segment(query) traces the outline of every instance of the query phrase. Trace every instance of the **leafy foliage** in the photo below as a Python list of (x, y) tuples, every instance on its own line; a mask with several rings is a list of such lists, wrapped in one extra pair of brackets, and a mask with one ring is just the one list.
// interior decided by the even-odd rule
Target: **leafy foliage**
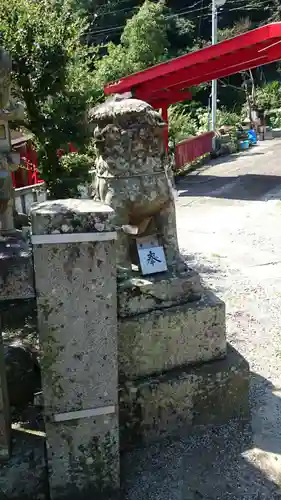
[(218, 41), (222, 41), (236, 36), (240, 34), (244, 33), (252, 29), (252, 24), (249, 17), (245, 17), (247, 18), (242, 18), (238, 21), (235, 22), (232, 26), (224, 28), (225, 29), (218, 29)]
[(281, 128), (281, 84), (277, 80), (272, 82), (268, 83), (261, 87), (257, 88), (256, 93), (256, 102), (258, 107), (264, 110), (270, 125), (275, 128)]
[[(61, 156), (59, 162), (62, 169), (66, 174), (63, 179), (58, 179), (58, 184), (61, 184), (62, 191), (65, 190), (67, 191), (67, 196), (75, 198), (80, 196), (79, 186), (84, 184), (90, 182), (90, 171), (93, 167), (94, 161), (93, 157), (86, 154), (72, 153)], [(85, 173), (84, 174), (81, 180), (81, 172)]]
[(191, 115), (193, 114), (182, 107), (176, 106), (172, 106), (169, 111), (169, 137), (171, 141), (175, 144), (183, 140), (193, 136), (197, 135), (198, 131), (198, 123), (197, 118)]
[[(222, 108), (217, 110), (217, 116), (216, 120), (217, 124), (217, 128), (219, 129), (224, 126), (236, 126), (240, 125), (241, 121), (241, 116), (236, 113), (236, 112), (232, 110), (227, 110), (226, 108)], [(199, 132), (206, 132), (208, 129), (208, 110), (205, 108), (201, 108), (197, 110), (197, 115), (199, 126)]]
[(146, 1), (135, 16), (128, 21), (122, 34), (120, 44), (116, 45), (110, 42), (107, 46), (107, 54), (97, 63), (96, 81), (103, 84), (134, 72), (142, 70), (156, 63), (164, 60), (168, 55), (169, 45), (167, 34), (167, 28), (165, 22), (164, 11), (165, 7), (162, 2), (155, 4), (149, 1)]
[[(26, 104), (26, 127), (34, 134), (39, 158), (39, 164), (43, 179), (47, 182), (51, 194), (56, 197), (68, 196), (68, 189), (62, 188), (62, 181), (69, 176), (69, 171), (64, 169), (64, 164), (60, 162), (56, 152), (59, 148), (67, 149), (67, 145), (70, 141), (79, 148), (84, 148), (88, 139), (85, 114), (88, 103), (94, 99), (92, 79), (89, 69), (89, 50), (79, 42), (86, 27), (85, 20), (71, 10), (67, 1), (59, 2), (48, 0), (2, 0), (0, 12), (1, 43), (11, 54), (13, 62), (13, 89), (18, 98)], [(81, 169), (81, 178), (87, 173)]]
[(120, 40), (120, 44), (116, 45), (111, 42), (106, 46), (107, 54), (100, 60), (96, 63), (96, 74), (95, 78), (98, 86), (138, 71), (141, 71), (152, 65), (162, 62), (170, 58), (173, 51), (171, 45), (171, 39), (175, 43), (182, 47), (186, 44), (191, 41), (190, 36), (194, 28), (190, 22), (177, 20), (173, 17), (168, 15), (169, 11), (162, 0), (157, 3), (149, 0), (145, 1), (139, 10), (126, 24)]
[[(207, 108), (198, 106), (196, 109), (186, 108), (176, 105), (171, 107), (169, 113), (169, 134), (171, 151), (173, 149), (175, 144), (183, 140), (201, 133), (208, 131), (208, 127), (210, 118), (210, 112)], [(232, 111), (223, 108), (217, 110), (217, 129), (221, 128), (224, 126), (229, 126), (238, 127), (241, 123), (241, 116), (232, 110)]]
[(256, 90), (256, 99), (257, 105), (265, 110), (276, 109), (281, 107), (281, 84), (277, 81), (273, 81), (273, 82), (266, 84), (262, 87), (261, 87)]

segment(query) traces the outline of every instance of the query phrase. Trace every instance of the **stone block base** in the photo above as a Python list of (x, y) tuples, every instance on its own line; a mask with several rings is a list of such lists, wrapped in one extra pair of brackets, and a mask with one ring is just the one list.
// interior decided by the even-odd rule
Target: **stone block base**
[(170, 272), (157, 274), (148, 277), (140, 276), (138, 273), (129, 279), (119, 282), (117, 291), (118, 301), (118, 316), (124, 318), (155, 310), (165, 309), (174, 305), (193, 301), (199, 299), (203, 291), (199, 274), (190, 268), (186, 271), (181, 273), (174, 274)]
[(115, 415), (101, 415), (89, 418), (84, 418), (57, 423), (46, 422), (47, 446), (49, 477), (50, 496), (52, 500), (81, 500), (87, 498), (96, 498), (100, 500), (106, 500), (119, 490), (119, 438), (118, 419)]
[(227, 356), (225, 359), (169, 372), (154, 378), (143, 378), (137, 381), (128, 383), (120, 388), (120, 415), (121, 445), (123, 449), (128, 447), (132, 444), (146, 444), (164, 437), (177, 437), (195, 427), (200, 425), (219, 424), (226, 423), (233, 418), (247, 419), (249, 415), (248, 397), (249, 381), (249, 366), (245, 359), (236, 351), (228, 346)]
[(165, 371), (182, 365), (195, 364), (199, 362), (205, 362), (225, 356), (226, 350), (225, 315), (225, 304), (210, 292), (205, 292), (200, 300), (170, 307), (165, 309), (151, 311), (144, 314), (123, 318), (119, 318), (118, 327), (118, 348), (119, 374), (121, 378), (132, 379)]
[(15, 232), (15, 234), (4, 237), (0, 237), (0, 301), (7, 300), (28, 299), (33, 298), (35, 294), (34, 290), (32, 254), (28, 245), (22, 237), (20, 232)]

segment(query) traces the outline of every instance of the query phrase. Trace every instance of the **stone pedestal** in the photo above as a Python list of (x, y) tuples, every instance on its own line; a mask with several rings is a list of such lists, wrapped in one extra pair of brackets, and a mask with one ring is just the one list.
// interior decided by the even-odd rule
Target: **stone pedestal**
[(234, 418), (248, 421), (249, 415), (248, 395), (249, 389), (249, 367), (247, 362), (239, 353), (229, 346), (226, 358), (216, 361), (190, 366), (186, 365), (154, 377), (145, 377), (124, 383), (120, 389), (120, 417), (121, 441), (123, 449), (140, 444), (145, 445), (162, 438), (171, 437), (177, 438), (192, 431), (198, 426), (205, 426), (215, 424), (223, 424)]
[(32, 253), (30, 248), (22, 236), (21, 232), (16, 230), (0, 235), (0, 300), (12, 300), (33, 298), (35, 294), (34, 289), (33, 268)]
[(119, 487), (119, 456), (117, 330), (116, 281), (114, 241), (117, 235), (109, 222), (114, 211), (108, 207), (88, 200), (62, 200), (38, 204), (32, 210), (32, 239), (34, 254), (35, 278), (38, 310), (39, 336), (43, 356), (41, 363), (47, 443), (47, 452), (51, 499), (105, 498)]
[(225, 319), (225, 307), (223, 302), (216, 298), (213, 294), (205, 293), (199, 301), (180, 304), (164, 309), (158, 309), (138, 315), (119, 319), (119, 373), (126, 378), (131, 379), (162, 372), (184, 365), (195, 364), (226, 356)]
[(11, 435), (11, 428), (10, 409), (8, 395), (7, 381), (4, 350), (1, 331), (0, 334), (0, 461), (8, 459), (10, 455)]
[(225, 321), (225, 304), (209, 291), (203, 291), (196, 272), (188, 271), (184, 274), (171, 276), (167, 273), (161, 277), (133, 278), (126, 283), (121, 283), (118, 288), (118, 350), (120, 385), (120, 423), (122, 448), (140, 443), (145, 444), (163, 437), (182, 434), (197, 425), (226, 422), (233, 417), (247, 418), (249, 410), (248, 405), (248, 391), (249, 367), (244, 358), (231, 348), (227, 349)]

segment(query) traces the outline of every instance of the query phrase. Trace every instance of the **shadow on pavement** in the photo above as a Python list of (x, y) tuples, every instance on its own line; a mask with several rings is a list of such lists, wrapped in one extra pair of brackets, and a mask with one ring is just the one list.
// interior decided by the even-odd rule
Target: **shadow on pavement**
[[(122, 473), (124, 484), (123, 498), (127, 500), (217, 500), (273, 500), (281, 499), (279, 481), (270, 480), (266, 472), (260, 469), (260, 463), (258, 459), (251, 463), (248, 456), (249, 451), (267, 442), (256, 437), (257, 428), (253, 429), (250, 424), (243, 424), (237, 420), (226, 425), (211, 428), (203, 433), (186, 437), (176, 441), (168, 440), (164, 442), (152, 445), (148, 448), (136, 450), (125, 455), (122, 460)], [(261, 406), (267, 390), (271, 390), (271, 384), (265, 379), (252, 373), (250, 401), (254, 398), (257, 402), (251, 402), (251, 406), (254, 412)], [(264, 451), (270, 451), (281, 455), (281, 439), (272, 437), (272, 441), (267, 440), (269, 449), (259, 449), (262, 457)], [(273, 428), (278, 424), (276, 412)], [(278, 403), (278, 409), (281, 404), (281, 399)], [(262, 426), (267, 427), (264, 420)]]
[(271, 175), (266, 175), (247, 174), (230, 177), (201, 175), (190, 175), (178, 183), (177, 187), (179, 191), (179, 197), (209, 197), (230, 199), (237, 200), (247, 200), (251, 201), (258, 200), (267, 193), (272, 190), (279, 187), (281, 188), (281, 176)]

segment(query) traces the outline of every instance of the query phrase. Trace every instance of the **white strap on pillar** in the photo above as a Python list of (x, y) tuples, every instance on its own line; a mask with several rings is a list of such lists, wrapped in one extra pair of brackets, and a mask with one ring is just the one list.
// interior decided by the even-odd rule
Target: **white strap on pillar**
[(81, 233), (61, 233), (38, 235), (32, 235), (31, 240), (33, 245), (52, 244), (80, 243), (85, 242), (98, 242), (116, 240), (117, 238), (117, 234), (116, 230), (111, 232), (107, 232)]
[(110, 405), (112, 406), (106, 406), (97, 408), (82, 410), (75, 411), (57, 414), (54, 414), (53, 417), (54, 422), (62, 422), (84, 418), (86, 418), (98, 416), (111, 414), (115, 413), (116, 410), (114, 405)]

